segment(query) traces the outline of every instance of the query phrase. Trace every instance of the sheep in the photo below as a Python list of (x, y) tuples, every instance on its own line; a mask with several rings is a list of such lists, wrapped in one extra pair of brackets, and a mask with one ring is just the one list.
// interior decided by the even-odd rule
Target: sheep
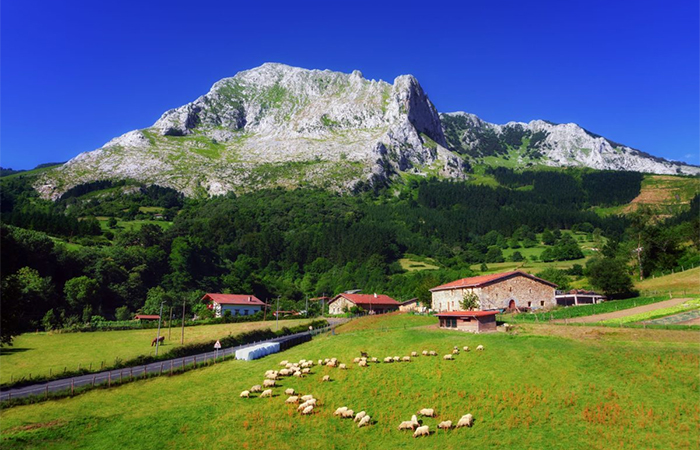
[(350, 409), (347, 409), (347, 410), (341, 413), (341, 417), (344, 418), (353, 418), (354, 416), (354, 411)]
[(438, 424), (438, 429), (445, 429), (445, 430), (453, 428), (452, 427), (452, 421), (448, 420), (447, 421), (443, 421)]
[(437, 352), (436, 351), (432, 351), (432, 349), (429, 353), (430, 356), (437, 356)]
[(345, 406), (344, 406), (336, 409), (334, 413), (335, 416), (339, 416), (343, 413), (349, 409)]
[(459, 350), (458, 349), (454, 349), (452, 352), (452, 354), (459, 354)]
[(459, 349), (458, 346), (454, 345), (456, 346), (453, 346), (454, 351), (455, 350), (458, 350)]
[(297, 411), (301, 412), (302, 411), (309, 406), (313, 406), (307, 403), (308, 402), (304, 402), (300, 404), (299, 404), (297, 408)]
[(267, 379), (274, 380), (276, 380), (278, 376), (277, 372), (273, 372), (275, 373), (268, 374), (264, 377)]
[(394, 356), (393, 358), (394, 362), (399, 362), (401, 360), (399, 356)]
[(335, 367), (336, 365), (337, 364), (333, 361), (329, 361), (326, 365), (328, 367)]
[(323, 365), (324, 363), (320, 358), (318, 361), (318, 365)]
[(407, 356), (404, 356), (401, 360), (404, 362), (409, 362), (411, 361), (411, 357)]
[(372, 357), (371, 360), (372, 363), (378, 363), (378, 358), (376, 357)]
[(484, 350), (484, 346), (482, 345), (478, 345), (476, 348), (477, 351), (482, 351)]
[(414, 432), (413, 437), (415, 438), (421, 436), (429, 436), (430, 432), (429, 431), (429, 426), (425, 425), (426, 426), (421, 426), (417, 428)]
[(429, 352), (427, 350), (423, 350), (422, 353), (423, 356), (428, 356)]
[(412, 351), (410, 356), (413, 357), (418, 357), (418, 353), (414, 351)]
[(293, 365), (292, 363), (288, 363), (285, 365), (285, 369), (290, 369), (294, 366)]
[(291, 388), (289, 388), (284, 391), (285, 395), (290, 395), (288, 396), (295, 395), (295, 389)]
[(267, 379), (266, 378), (263, 382), (263, 387), (274, 387), (276, 384), (275, 380)]
[(307, 405), (311, 405), (315, 406), (317, 403), (317, 399), (313, 398), (311, 399), (310, 399), (305, 402)]
[(383, 359), (384, 363), (392, 363), (393, 361), (394, 360), (390, 357), (387, 357)]
[(325, 365), (331, 360), (327, 358), (323, 360), (323, 365)]
[(416, 415), (412, 415), (411, 421), (417, 428), (420, 424), (419, 423)]
[(353, 363), (355, 363), (355, 364), (359, 363), (360, 360), (361, 359), (357, 357), (353, 359)]
[(348, 369), (347, 368), (346, 364), (342, 363), (340, 364), (339, 364), (338, 368), (344, 370)]
[(243, 398), (249, 398), (250, 396), (250, 392), (247, 390), (245, 390), (241, 392), (240, 397)]
[(358, 364), (359, 367), (367, 367), (367, 362), (365, 361), (360, 361)]
[(428, 417), (435, 417), (435, 412), (433, 408), (423, 408), (417, 413), (420, 415)]
[(288, 365), (288, 361), (286, 360), (282, 360), (284, 361), (281, 361), (279, 365), (282, 366), (286, 366), (287, 363)]
[(302, 401), (307, 401), (314, 398), (313, 395), (309, 394), (305, 395), (304, 394), (301, 398)]
[(303, 368), (301, 371), (301, 372), (303, 375), (308, 374), (310, 373), (310, 369), (307, 367), (308, 368)]
[(355, 422), (359, 422), (361, 419), (367, 415), (365, 411), (360, 411), (362, 412), (357, 413), (354, 419), (353, 419)]
[(471, 427), (473, 424), (473, 416), (470, 414), (466, 414), (461, 417), (456, 426), (457, 428), (464, 427)]
[(324, 382), (330, 382), (331, 380), (330, 381), (330, 377), (329, 375), (325, 375), (323, 376), (321, 381)]
[(303, 375), (301, 371), (297, 371), (295, 372), (294, 372), (293, 376), (298, 377), (300, 378)]
[(470, 351), (470, 348), (468, 346), (464, 346), (463, 349), (463, 351), (468, 352)]
[(453, 360), (453, 358), (452, 354), (447, 354), (443, 356), (443, 359), (446, 360)]
[(260, 392), (262, 391), (262, 387), (259, 385), (255, 385), (251, 387), (250, 392), (253, 393)]
[(414, 430), (417, 426), (414, 422), (410, 421), (404, 421), (402, 422), (401, 422), (398, 428), (400, 430), (406, 430), (411, 429), (409, 430)]
[(360, 428), (369, 424), (371, 420), (371, 417), (367, 415), (362, 418), (358, 424), (358, 428)]
[(299, 401), (299, 397), (297, 396), (291, 396), (286, 399), (285, 403), (289, 404), (298, 403)]
[(312, 413), (314, 408), (312, 405), (308, 405), (301, 413), (304, 415), (307, 415)]
[(270, 389), (266, 389), (268, 390), (264, 390), (260, 395), (260, 398), (270, 397), (271, 399), (272, 395), (272, 390)]

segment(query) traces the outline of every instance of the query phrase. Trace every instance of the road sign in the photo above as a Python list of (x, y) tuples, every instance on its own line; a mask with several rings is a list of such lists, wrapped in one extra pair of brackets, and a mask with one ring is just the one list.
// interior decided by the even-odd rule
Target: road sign
[(214, 345), (214, 348), (218, 350), (219, 349), (221, 349), (221, 345), (219, 340), (218, 339)]

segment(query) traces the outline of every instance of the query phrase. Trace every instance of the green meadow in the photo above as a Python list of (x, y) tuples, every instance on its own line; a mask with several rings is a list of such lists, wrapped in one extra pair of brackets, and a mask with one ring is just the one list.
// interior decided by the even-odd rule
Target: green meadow
[[(1, 414), (0, 430), (3, 449), (43, 448), (48, 449), (78, 448), (201, 449), (353, 449), (498, 448), (531, 449), (649, 449), (698, 448), (700, 423), (698, 333), (666, 331), (668, 339), (658, 339), (659, 330), (634, 330), (635, 335), (606, 331), (592, 335), (580, 327), (574, 327), (579, 336), (542, 335), (533, 324), (512, 333), (476, 335), (438, 329), (427, 320), (404, 315), (381, 318), (359, 319), (339, 328), (335, 335), (326, 335), (282, 353), (254, 361), (229, 361), (179, 375), (139, 381), (107, 390), (98, 389), (76, 397), (5, 409)], [(282, 378), (272, 398), (239, 398), (240, 392), (262, 382), (265, 370), (278, 369), (280, 360), (318, 359), (336, 357), (350, 367), (346, 370), (315, 366), (308, 378)], [(361, 369), (351, 361), (364, 350), (377, 357), (401, 356), (424, 350), (437, 350), (439, 357), (417, 357), (411, 363), (373, 364)], [(422, 408), (435, 408), (438, 417), (422, 419), (432, 435), (416, 439), (396, 427)], [(301, 416), (294, 405), (286, 405), (283, 390), (291, 387), (304, 394), (312, 394), (320, 401), (313, 416)], [(340, 405), (371, 415), (371, 426), (359, 429), (353, 422), (332, 416)], [(457, 421), (466, 412), (475, 417), (474, 427), (436, 432), (436, 425), (443, 420)], [(458, 354), (453, 362), (441, 359), (454, 346), (472, 346), (472, 351)], [(637, 335), (644, 332), (653, 333), (655, 344)], [(319, 382), (326, 373), (333, 379), (329, 384)], [(482, 353), (473, 350), (479, 343), (486, 347)], [(548, 327), (568, 332), (571, 327)]]

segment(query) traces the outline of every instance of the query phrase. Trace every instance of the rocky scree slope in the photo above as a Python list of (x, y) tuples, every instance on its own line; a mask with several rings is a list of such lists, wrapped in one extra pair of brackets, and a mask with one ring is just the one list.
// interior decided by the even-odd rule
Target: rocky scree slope
[(209, 92), (193, 102), (167, 112), (151, 127), (129, 132), (112, 140), (97, 150), (80, 154), (62, 166), (45, 174), (35, 185), (43, 197), (56, 199), (68, 189), (79, 184), (103, 179), (127, 179), (174, 188), (189, 196), (222, 194), (231, 191), (244, 191), (262, 187), (310, 185), (346, 191), (360, 182), (375, 182), (387, 179), (398, 172), (429, 174), (453, 178), (464, 178), (463, 158), (448, 150), (439, 115), (415, 78), (409, 75), (399, 76), (392, 85), (382, 81), (366, 80), (359, 71), (348, 74), (329, 71), (310, 70), (269, 63), (216, 82)]

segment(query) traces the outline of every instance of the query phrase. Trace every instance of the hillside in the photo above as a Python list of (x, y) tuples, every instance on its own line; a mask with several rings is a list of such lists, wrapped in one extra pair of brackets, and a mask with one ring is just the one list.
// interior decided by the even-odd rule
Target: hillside
[(269, 63), (216, 82), (207, 94), (186, 105), (167, 111), (151, 126), (116, 137), (97, 150), (80, 154), (62, 166), (47, 172), (34, 184), (44, 198), (56, 199), (76, 185), (102, 180), (128, 180), (172, 188), (192, 197), (247, 191), (276, 186), (289, 188), (312, 186), (341, 191), (361, 190), (369, 186), (380, 186), (401, 173), (455, 179), (465, 179), (471, 164), (503, 165), (516, 168), (531, 165), (556, 167), (571, 166), (668, 174), (699, 174), (700, 168), (657, 158), (594, 134), (575, 124), (556, 125), (543, 120), (494, 126), (468, 113), (439, 114), (417, 80), (411, 75), (398, 76), (393, 83), (365, 79), (358, 70), (348, 74), (323, 70), (310, 70)]

